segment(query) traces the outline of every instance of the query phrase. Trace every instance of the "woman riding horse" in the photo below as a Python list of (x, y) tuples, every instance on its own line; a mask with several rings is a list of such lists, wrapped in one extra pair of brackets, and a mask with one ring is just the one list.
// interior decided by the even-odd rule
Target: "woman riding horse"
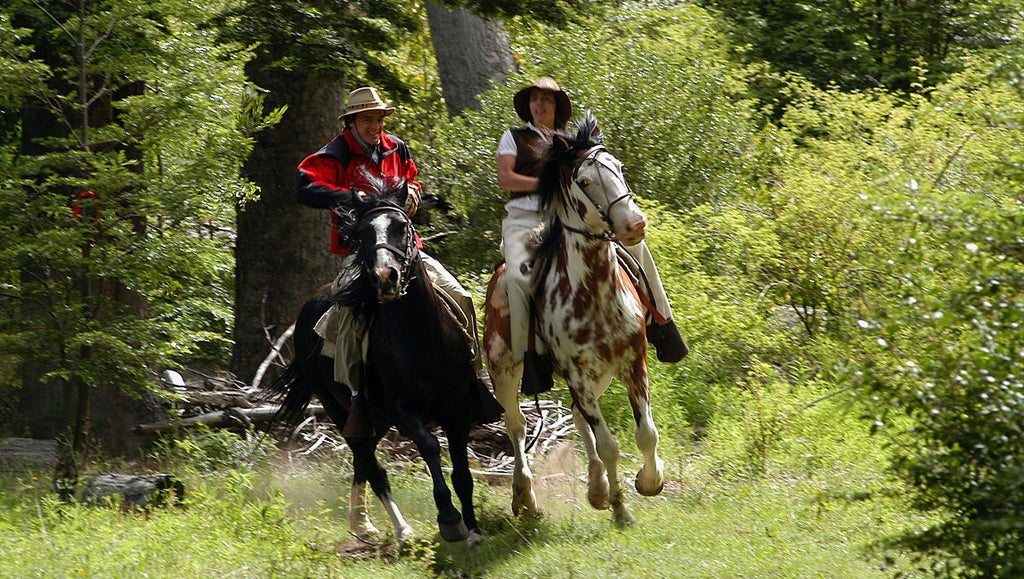
[[(532, 84), (519, 90), (513, 98), (514, 107), (519, 117), (526, 123), (526, 127), (507, 130), (500, 139), (496, 155), (499, 187), (509, 191), (511, 199), (505, 205), (507, 215), (502, 224), (502, 244), (505, 263), (504, 288), (508, 296), (511, 320), (511, 346), (514, 358), (524, 361), (523, 388), (525, 393), (535, 393), (550, 388), (550, 372), (544, 369), (548, 362), (540, 355), (544, 345), (535, 341), (530, 328), (530, 283), (532, 268), (532, 239), (541, 220), (540, 201), (537, 189), (546, 153), (555, 130), (562, 130), (572, 114), (572, 105), (566, 93), (550, 77), (541, 77)], [(652, 256), (643, 240), (626, 248), (638, 263), (647, 281), (653, 306), (648, 312), (647, 339), (656, 349), (659, 360), (666, 362), (679, 362), (689, 351), (673, 320), (670, 305)]]
[[(572, 397), (573, 417), (589, 458), (588, 500), (596, 508), (612, 507), (617, 525), (629, 525), (635, 521), (624, 503), (617, 470), (619, 455), (618, 445), (602, 415), (598, 399), (615, 376), (626, 386), (636, 425), (636, 441), (645, 461), (636, 478), (636, 489), (643, 495), (657, 495), (664, 486), (663, 463), (657, 454), (658, 434), (651, 414), (644, 300), (620, 260), (620, 244), (636, 246), (645, 235), (646, 219), (635, 204), (622, 173), (621, 163), (605, 149), (596, 120), (588, 116), (579, 126), (578, 134), (554, 133), (536, 186), (540, 218), (544, 224), (541, 243), (536, 250), (532, 271), (532, 296), (536, 312), (536, 331), (548, 349), (554, 371), (565, 379)], [(512, 272), (508, 264), (498, 269), (488, 285), (484, 335), (485, 353), (497, 397), (505, 410), (505, 420), (515, 457), (512, 506), (513, 513), (537, 511), (536, 500), (525, 452), (525, 419), (518, 405), (519, 380), (524, 368), (510, 337), (513, 321), (502, 278)]]

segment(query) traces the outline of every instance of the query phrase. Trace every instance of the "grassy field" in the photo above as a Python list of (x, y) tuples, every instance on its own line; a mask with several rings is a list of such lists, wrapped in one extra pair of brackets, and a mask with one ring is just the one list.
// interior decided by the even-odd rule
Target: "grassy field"
[[(258, 463), (210, 470), (183, 467), (188, 496), (182, 508), (159, 509), (144, 513), (62, 504), (46, 492), (47, 477), (9, 476), (0, 481), (0, 577), (558, 577), (886, 577), (908, 569), (905, 554), (885, 552), (874, 547), (878, 539), (925, 522), (907, 513), (899, 498), (851, 499), (882, 484), (882, 467), (814, 457), (814, 468), (784, 468), (772, 463), (758, 476), (738, 476), (720, 456), (714, 459), (693, 449), (665, 448), (668, 483), (662, 496), (644, 499), (630, 489), (627, 499), (639, 522), (635, 528), (615, 529), (609, 511), (595, 511), (587, 505), (581, 450), (576, 442), (566, 441), (535, 462), (542, 517), (512, 519), (508, 481), (477, 482), (477, 503), (486, 542), (473, 549), (439, 541), (429, 486), (421, 465), (396, 456), (390, 467), (396, 498), (417, 534), (417, 540), (400, 550), (389, 537), (390, 528), (380, 503), (372, 501), (370, 514), (385, 535), (368, 542), (351, 538), (345, 525), (350, 468), (345, 457), (326, 457), (316, 462), (286, 461), (275, 455)], [(627, 481), (636, 471), (636, 456), (625, 456)]]

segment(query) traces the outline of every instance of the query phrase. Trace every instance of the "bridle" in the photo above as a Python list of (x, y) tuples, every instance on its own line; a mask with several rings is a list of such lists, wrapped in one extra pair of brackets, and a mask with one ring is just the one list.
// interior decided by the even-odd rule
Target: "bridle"
[(606, 190), (604, 179), (605, 172), (609, 172), (618, 176), (617, 170), (600, 157), (599, 153), (603, 152), (607, 153), (607, 149), (601, 144), (588, 150), (585, 155), (574, 163), (570, 181), (562, 183), (566, 193), (572, 185), (578, 187), (586, 200), (590, 203), (599, 214), (606, 227), (602, 232), (596, 234), (586, 230), (568, 225), (563, 222), (562, 226), (565, 230), (582, 235), (589, 238), (611, 242), (618, 242), (617, 238), (614, 233), (614, 227), (611, 221), (610, 213), (613, 206), (621, 201), (631, 199), (634, 195), (625, 180), (621, 178), (621, 184), (626, 192), (610, 202), (606, 208), (602, 208), (601, 204), (593, 200), (587, 191), (585, 186), (579, 183), (578, 178), (579, 171), (587, 164), (596, 164), (606, 170), (597, 172), (602, 189)]
[[(420, 256), (416, 245), (415, 234), (412, 222), (406, 215), (404, 209), (388, 204), (383, 204), (368, 210), (360, 217), (360, 221), (366, 220), (376, 214), (387, 213), (393, 213), (399, 216), (405, 227), (405, 247), (398, 247), (386, 241), (376, 243), (372, 249), (373, 254), (380, 249), (384, 249), (396, 256), (400, 265), (400, 275), (399, 296), (404, 296), (414, 276), (409, 275), (413, 265)], [(364, 267), (368, 272), (371, 268), (372, 263), (369, 263), (368, 256), (363, 256)]]

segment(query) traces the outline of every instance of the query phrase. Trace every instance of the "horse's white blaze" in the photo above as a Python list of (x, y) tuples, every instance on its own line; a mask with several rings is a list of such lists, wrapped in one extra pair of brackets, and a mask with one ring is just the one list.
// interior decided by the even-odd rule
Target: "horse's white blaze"
[(396, 255), (389, 249), (388, 228), (390, 221), (389, 217), (385, 215), (377, 215), (368, 220), (375, 237), (374, 243), (375, 251), (374, 262), (378, 265), (373, 273), (380, 283), (378, 297), (382, 302), (391, 301), (398, 298), (402, 281), (396, 278), (392, 279), (392, 275), (401, 277), (402, 264), (396, 259)]
[(647, 222), (645, 216), (631, 199), (631, 194), (622, 172), (622, 164), (607, 151), (601, 150), (592, 154), (582, 162), (575, 175), (573, 186), (579, 194), (586, 196), (599, 210), (589, 212), (584, 218), (595, 233), (603, 226), (604, 217), (600, 214), (601, 210), (607, 211), (607, 218), (612, 224), (615, 237), (627, 245), (639, 243), (644, 237)]

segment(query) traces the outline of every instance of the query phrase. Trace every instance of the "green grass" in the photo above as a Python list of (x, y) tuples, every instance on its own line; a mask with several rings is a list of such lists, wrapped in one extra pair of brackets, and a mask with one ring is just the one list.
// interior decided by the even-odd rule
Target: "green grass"
[[(386, 535), (366, 544), (349, 537), (345, 520), (348, 496), (348, 467), (344, 459), (286, 465), (268, 462), (256, 468), (241, 467), (184, 475), (189, 494), (183, 508), (158, 509), (148, 513), (124, 513), (113, 509), (61, 504), (45, 492), (45, 479), (4, 479), (0, 485), (0, 577), (457, 577), (886, 577), (905, 567), (904, 554), (888, 553), (892, 563), (871, 547), (876, 540), (924, 522), (907, 513), (899, 499), (843, 500), (881, 484), (883, 475), (867, 460), (856, 468), (838, 458), (823, 466), (820, 456), (777, 461), (756, 477), (745, 476), (694, 450), (666, 449), (669, 483), (661, 496), (643, 499), (630, 489), (626, 497), (639, 522), (635, 528), (616, 529), (608, 511), (595, 511), (586, 504), (582, 455), (577, 445), (566, 444), (535, 463), (542, 516), (535, 519), (510, 517), (508, 484), (477, 481), (477, 506), (486, 541), (476, 549), (438, 541), (430, 490), (421, 466), (396, 460), (390, 468), (397, 501), (417, 532), (418, 541), (400, 553), (389, 537), (390, 528), (379, 502), (371, 501), (371, 516)], [(628, 481), (636, 471), (636, 458), (627, 454), (623, 471)], [(624, 451), (631, 445), (627, 437), (620, 437)], [(794, 468), (794, 463), (813, 464), (813, 468)]]

